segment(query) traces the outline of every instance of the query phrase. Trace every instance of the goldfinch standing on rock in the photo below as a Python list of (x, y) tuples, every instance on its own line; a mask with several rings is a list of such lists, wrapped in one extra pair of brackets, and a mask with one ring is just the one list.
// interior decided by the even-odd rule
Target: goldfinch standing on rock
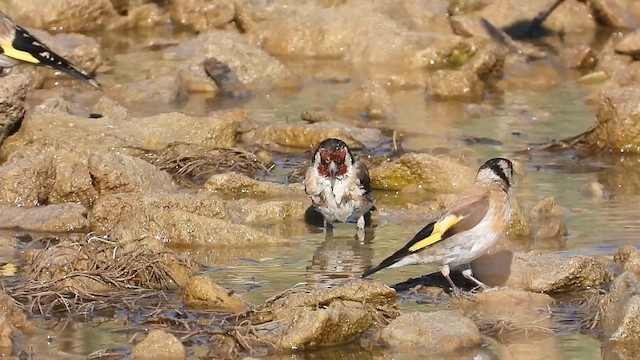
[(48, 47), (42, 43), (25, 29), (15, 23), (5, 14), (0, 11), (0, 66), (3, 75), (9, 74), (10, 68), (23, 62), (49, 67), (63, 72), (73, 77), (83, 81), (99, 89), (101, 85), (95, 80), (79, 70), (68, 61), (54, 52)]
[(501, 235), (510, 218), (510, 199), (514, 176), (513, 164), (510, 160), (503, 158), (495, 158), (489, 160), (479, 168), (473, 185), (457, 197), (444, 213), (417, 233), (405, 246), (384, 260), (377, 266), (363, 273), (361, 277), (365, 277), (385, 268), (394, 268), (414, 264), (437, 264), (441, 266), (440, 271), (447, 280), (456, 294), (462, 294), (449, 276), (451, 268), (463, 266), (462, 274), (484, 290), (489, 288), (474, 277), (469, 263), (485, 254)]
[(330, 229), (334, 222), (345, 222), (349, 219), (356, 220), (358, 229), (364, 229), (366, 219), (374, 207), (368, 170), (364, 164), (355, 160), (346, 144), (339, 139), (331, 138), (321, 142), (313, 155), (312, 164), (306, 171), (304, 183), (305, 191), (311, 199), (313, 208), (323, 216), (325, 228)]

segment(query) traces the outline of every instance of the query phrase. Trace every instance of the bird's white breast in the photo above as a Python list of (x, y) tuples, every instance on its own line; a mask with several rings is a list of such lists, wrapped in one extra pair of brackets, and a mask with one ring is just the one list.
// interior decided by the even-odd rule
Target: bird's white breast
[(330, 222), (339, 221), (343, 222), (347, 220), (352, 213), (361, 206), (361, 198), (364, 193), (364, 189), (360, 188), (358, 179), (354, 171), (354, 167), (350, 167), (348, 171), (343, 176), (336, 178), (332, 185), (331, 180), (321, 176), (315, 168), (313, 176), (317, 176), (318, 184), (322, 189), (321, 195), (324, 205), (317, 208), (322, 213), (326, 220)]

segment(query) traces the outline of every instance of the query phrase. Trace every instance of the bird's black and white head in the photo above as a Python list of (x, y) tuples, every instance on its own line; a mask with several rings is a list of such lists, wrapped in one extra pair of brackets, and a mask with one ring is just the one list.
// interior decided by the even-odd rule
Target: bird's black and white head
[(514, 180), (514, 173), (513, 164), (509, 159), (503, 158), (494, 158), (485, 162), (479, 169), (476, 176), (476, 183), (491, 184), (497, 183), (501, 185), (505, 191), (510, 190)]
[(320, 143), (314, 155), (313, 164), (319, 174), (325, 178), (332, 179), (340, 178), (345, 175), (352, 166), (354, 161), (351, 153), (347, 145), (341, 140), (333, 138), (329, 138)]

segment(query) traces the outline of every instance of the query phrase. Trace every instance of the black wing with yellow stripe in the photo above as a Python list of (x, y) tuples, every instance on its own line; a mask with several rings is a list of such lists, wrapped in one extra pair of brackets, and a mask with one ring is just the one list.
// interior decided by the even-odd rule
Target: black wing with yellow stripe
[(1, 18), (0, 30), (1, 34), (0, 39), (0, 52), (4, 55), (10, 58), (34, 64), (48, 66), (83, 81), (99, 89), (101, 85), (94, 79), (79, 70), (67, 60), (53, 51), (28, 32), (26, 29), (14, 23), (7, 17)]
[(454, 235), (470, 229), (476, 226), (485, 216), (489, 208), (489, 196), (484, 196), (477, 200), (451, 212), (442, 217), (438, 220), (430, 223), (419, 231), (405, 246), (384, 260), (377, 266), (363, 273), (360, 277), (365, 277), (394, 264), (406, 256), (417, 253), (440, 241), (444, 240)]

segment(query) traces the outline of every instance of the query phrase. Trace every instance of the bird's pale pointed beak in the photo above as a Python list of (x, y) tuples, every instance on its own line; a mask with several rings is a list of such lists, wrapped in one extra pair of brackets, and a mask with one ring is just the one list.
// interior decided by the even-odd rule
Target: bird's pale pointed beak
[(328, 168), (328, 171), (331, 176), (331, 177), (335, 177), (336, 174), (338, 170), (338, 168), (335, 162), (331, 161)]

